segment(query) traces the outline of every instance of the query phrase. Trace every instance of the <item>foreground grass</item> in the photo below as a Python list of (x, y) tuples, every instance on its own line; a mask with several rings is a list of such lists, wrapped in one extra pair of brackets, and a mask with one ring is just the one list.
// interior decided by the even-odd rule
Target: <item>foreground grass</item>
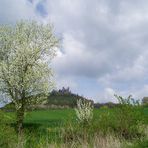
[[(9, 147), (30, 148), (34, 148), (39, 147), (37, 148), (48, 147), (58, 147), (68, 147), (66, 148), (75, 147), (81, 147), (112, 148), (121, 148), (119, 147), (132, 148), (136, 147), (139, 148), (145, 148), (148, 146), (148, 142), (147, 138), (136, 138), (133, 140), (125, 140), (110, 132), (109, 132), (110, 133), (105, 135), (97, 134), (101, 132), (100, 131), (95, 135), (93, 134), (99, 130), (100, 130), (104, 132), (108, 132), (106, 127), (111, 127), (112, 122), (107, 122), (113, 120), (114, 122), (114, 117), (116, 109), (103, 108), (101, 109), (94, 109), (94, 119), (95, 119), (92, 123), (91, 127), (82, 128), (77, 125), (76, 117), (74, 109), (66, 109), (38, 110), (26, 113), (24, 123), (24, 137), (20, 140), (19, 144), (12, 146), (12, 145)], [(12, 112), (6, 113), (6, 116), (14, 120), (11, 120), (11, 124), (14, 128), (15, 122), (15, 114)], [(143, 118), (148, 119), (148, 108), (142, 108), (142, 112), (145, 117)], [(148, 124), (148, 120), (145, 120), (145, 125), (147, 125)], [(146, 134), (148, 135), (148, 130), (145, 129)], [(101, 118), (101, 122), (99, 121)], [(12, 133), (13, 134), (11, 130), (10, 133)], [(64, 139), (65, 136), (65, 141)]]

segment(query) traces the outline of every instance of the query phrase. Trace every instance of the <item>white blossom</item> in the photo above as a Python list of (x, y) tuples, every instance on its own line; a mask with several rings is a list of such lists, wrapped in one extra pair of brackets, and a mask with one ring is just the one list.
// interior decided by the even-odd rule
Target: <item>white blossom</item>
[(30, 97), (40, 94), (48, 94), (53, 85), (52, 80), (52, 71), (49, 65), (52, 59), (55, 55), (55, 48), (58, 47), (58, 39), (54, 36), (52, 27), (48, 23), (47, 25), (43, 25), (33, 21), (32, 22), (26, 21), (22, 21), (14, 25), (10, 26), (6, 25), (4, 26), (0, 25), (0, 91), (15, 104), (16, 108), (17, 109), (21, 108), (22, 104), (27, 106), (32, 103)]
[(92, 120), (93, 116), (93, 107), (91, 102), (89, 101), (79, 99), (78, 101), (77, 99), (77, 108), (75, 108), (77, 118), (80, 123), (88, 123)]

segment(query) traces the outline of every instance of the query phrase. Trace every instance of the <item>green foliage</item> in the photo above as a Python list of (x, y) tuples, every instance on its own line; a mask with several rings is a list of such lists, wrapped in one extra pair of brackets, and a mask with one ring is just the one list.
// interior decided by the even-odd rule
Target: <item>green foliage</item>
[(142, 104), (146, 107), (148, 107), (148, 97), (144, 97), (142, 100)]
[[(126, 135), (122, 135), (122, 131), (126, 126), (122, 125), (123, 120), (119, 119), (123, 117), (123, 115), (121, 115), (120, 109), (122, 110), (124, 109), (119, 107), (117, 108), (108, 108), (94, 109), (94, 115), (93, 119), (89, 125), (85, 126), (80, 126), (77, 121), (76, 119), (76, 115), (74, 109), (57, 109), (33, 111), (28, 113), (25, 117), (24, 124), (24, 148), (32, 147), (33, 148), (48, 147), (52, 146), (53, 142), (58, 147), (62, 146), (62, 144), (69, 144), (69, 147), (74, 144), (79, 145), (83, 142), (86, 143), (86, 142), (93, 145), (94, 139), (99, 137), (100, 139), (99, 144), (106, 136), (111, 135), (113, 136), (113, 140), (118, 139), (131, 143), (131, 145), (139, 147), (144, 147), (147, 143), (146, 137), (144, 133), (145, 130), (146, 130), (145, 126), (146, 125), (139, 125), (138, 128), (138, 133), (132, 130), (127, 128), (128, 134)], [(147, 115), (148, 112), (147, 112), (146, 108), (136, 106), (136, 107), (132, 105), (132, 106), (135, 111), (131, 110), (138, 115), (142, 112), (142, 118), (147, 118), (143, 114)], [(5, 113), (7, 116), (14, 117), (14, 113), (12, 112), (10, 113)], [(127, 121), (128, 117), (125, 123), (131, 122), (130, 123), (131, 128), (135, 120), (133, 121)], [(148, 124), (145, 121), (144, 124)], [(134, 133), (132, 133), (128, 131), (132, 131)], [(112, 143), (108, 143), (109, 146)], [(143, 128), (145, 129), (144, 131), (143, 132)]]
[(134, 143), (132, 147), (130, 148), (147, 148), (148, 146), (148, 139), (143, 139), (145, 140), (140, 140)]
[(76, 118), (67, 122), (66, 123), (62, 131), (63, 131), (62, 133), (63, 141), (66, 142), (72, 142), (74, 141), (79, 143), (80, 140), (85, 141), (85, 140), (89, 140), (89, 142), (91, 137), (92, 137), (90, 130), (91, 132), (91, 125), (93, 117), (93, 107), (92, 103), (86, 100), (80, 100), (82, 99), (78, 100), (77, 101), (77, 108), (75, 108), (75, 110)]
[(12, 112), (10, 111), (15, 111), (15, 104), (12, 102), (7, 104), (2, 108), (2, 110)]
[(113, 133), (114, 131), (116, 119), (115, 113), (113, 109), (101, 108), (100, 110), (100, 114), (95, 115), (94, 119), (92, 123), (92, 132), (95, 132), (100, 133), (104, 135), (106, 135), (110, 133)]
[(81, 98), (80, 97), (76, 97), (69, 94), (63, 94), (65, 95), (58, 94), (60, 95), (54, 94), (50, 95), (49, 94), (48, 101), (47, 105), (56, 105), (57, 107), (60, 106), (71, 107), (75, 107), (76, 106), (77, 98)]
[(131, 96), (127, 97), (129, 98), (124, 98), (116, 95), (117, 99), (119, 100), (119, 104), (118, 107), (113, 108), (109, 109), (105, 108), (99, 109), (102, 110), (100, 114), (97, 116), (95, 116), (92, 127), (94, 131), (100, 132), (106, 135), (109, 133), (113, 133), (118, 136), (127, 139), (132, 139), (137, 137), (138, 138), (144, 136), (143, 129), (144, 131), (144, 127), (141, 125), (145, 124), (146, 117), (145, 117), (142, 106), (140, 106), (139, 102), (131, 98)]
[(137, 142), (135, 143), (137, 144), (134, 144), (133, 148), (147, 148), (148, 146), (148, 139), (144, 139), (144, 140)]
[(131, 143), (126, 142), (123, 144), (123, 148), (148, 148), (148, 139), (144, 138), (140, 139), (136, 139), (133, 141), (131, 142), (133, 143), (129, 142)]
[(91, 129), (91, 125), (87, 124), (83, 125), (84, 124), (78, 124), (78, 122), (76, 122), (73, 120), (70, 121), (70, 119), (65, 125), (63, 128), (61, 135), (62, 135), (62, 139), (64, 140), (61, 140), (65, 142), (64, 143), (78, 142), (79, 143), (81, 141), (87, 141), (91, 142), (92, 138), (93, 136), (94, 138), (95, 132), (92, 132)]
[(119, 107), (115, 109), (116, 114), (115, 131), (116, 131), (122, 136), (125, 138), (132, 138), (142, 136), (142, 134), (139, 130), (139, 128), (143, 123), (144, 125), (144, 119), (145, 119), (139, 102), (134, 100), (130, 95), (128, 98), (124, 98), (120, 96), (115, 95), (118, 100), (120, 104), (120, 106)]
[(16, 144), (17, 142), (17, 138), (15, 130), (10, 125), (10, 123), (12, 119), (8, 116), (6, 116), (6, 114), (4, 112), (0, 111), (0, 147), (5, 148), (10, 148)]

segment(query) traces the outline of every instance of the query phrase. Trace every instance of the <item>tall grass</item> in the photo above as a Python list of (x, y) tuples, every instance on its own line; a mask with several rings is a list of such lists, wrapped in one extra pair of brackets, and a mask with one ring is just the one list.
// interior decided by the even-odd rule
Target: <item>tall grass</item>
[[(22, 137), (18, 137), (15, 132), (14, 128), (16, 124), (9, 124), (11, 123), (5, 115), (10, 115), (5, 113), (0, 112), (0, 147), (5, 148), (129, 148), (148, 148), (148, 126), (146, 109), (139, 105), (127, 104), (121, 103), (119, 107), (111, 108), (106, 107), (98, 110), (93, 110), (91, 106), (82, 104), (80, 108), (75, 109), (79, 112), (76, 113), (72, 110), (59, 110), (39, 111), (33, 112), (26, 116), (24, 127), (24, 133)], [(88, 114), (84, 116), (85, 111), (82, 109), (87, 108)], [(84, 101), (80, 103), (85, 103)], [(82, 112), (82, 116), (80, 115)]]

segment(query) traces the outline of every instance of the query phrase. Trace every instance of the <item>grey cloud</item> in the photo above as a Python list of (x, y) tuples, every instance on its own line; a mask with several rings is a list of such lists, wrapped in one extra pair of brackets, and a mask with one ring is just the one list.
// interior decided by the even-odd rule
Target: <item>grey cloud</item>
[[(99, 54), (100, 50), (103, 50), (110, 53), (110, 50), (113, 53), (122, 53), (123, 59), (125, 56), (125, 59), (127, 55), (126, 53), (124, 57), (123, 55), (125, 50), (131, 50), (128, 55), (132, 55), (136, 53), (136, 52), (139, 53), (139, 47), (135, 47), (135, 45), (133, 45), (133, 42), (137, 42), (138, 39), (139, 42), (139, 40), (138, 36), (136, 41), (136, 39), (132, 38), (132, 35), (135, 36), (135, 31), (136, 31), (136, 33), (139, 28), (135, 28), (135, 30), (131, 31), (130, 32), (130, 27), (125, 30), (124, 27), (125, 26), (124, 22), (119, 23), (118, 18), (120, 18), (120, 14), (122, 18), (126, 17), (128, 21), (128, 14), (125, 13), (125, 16), (121, 13), (118, 14), (118, 17), (113, 15), (113, 13), (110, 17), (110, 11), (107, 12), (107, 16), (103, 16), (106, 20), (105, 22), (100, 19), (98, 15), (94, 13), (95, 14), (91, 15), (91, 11), (95, 11), (96, 5), (94, 7), (94, 0), (93, 2), (91, 1), (92, 2), (89, 8), (93, 8), (93, 10), (89, 9), (86, 9), (82, 7), (81, 6), (81, 10), (77, 9), (76, 11), (78, 11), (75, 13), (79, 13), (79, 17), (72, 15), (74, 14), (65, 10), (67, 5), (65, 4), (58, 6), (55, 4), (59, 11), (56, 13), (53, 8), (50, 10), (51, 12), (51, 18), (53, 18), (53, 22), (55, 19), (55, 25), (59, 27), (56, 28), (60, 28), (61, 26), (65, 26), (66, 31), (69, 30), (69, 31), (73, 31), (74, 30), (76, 32), (80, 30), (84, 34), (82, 38), (79, 34), (72, 34), (76, 40), (78, 40), (82, 42), (88, 48), (85, 50), (90, 51), (96, 50), (97, 50)], [(131, 19), (131, 27), (134, 28), (135, 24), (132, 24), (133, 19), (132, 21)], [(84, 5), (90, 4), (90, 1), (87, 1)], [(98, 20), (98, 22), (93, 19), (94, 18)], [(82, 1), (80, 1), (80, 6), (82, 3)], [(52, 15), (52, 9), (53, 9), (53, 14), (55, 15)], [(111, 18), (117, 18), (115, 19), (109, 19)], [(110, 6), (107, 2), (108, 7)], [(142, 30), (141, 29), (138, 31), (140, 32)], [(55, 10), (57, 10), (56, 7)], [(120, 11), (120, 6), (119, 9)], [(63, 8), (64, 10), (61, 9)]]
[[(130, 89), (133, 93), (139, 86), (134, 81), (138, 81), (142, 90), (140, 94), (145, 91), (147, 87), (143, 87), (147, 81), (146, 75), (148, 71), (147, 65), (148, 65), (147, 59), (148, 55), (147, 53), (148, 43), (147, 41), (148, 35), (147, 27), (148, 23), (148, 8), (147, 10), (148, 1), (146, 0), (100, 0), (63, 0), (61, 1), (57, 0), (51, 1), (53, 0), (23, 0), (19, 1), (19, 6), (17, 0), (14, 0), (11, 6), (9, 0), (0, 1), (0, 22), (14, 22), (19, 19), (24, 18), (31, 18), (41, 20), (45, 22), (51, 21), (55, 25), (56, 34), (62, 37), (62, 51), (59, 51), (59, 55), (54, 59), (53, 66), (57, 74), (62, 77), (64, 76), (69, 78), (69, 83), (72, 83), (69, 77), (84, 77), (93, 78), (104, 86), (104, 93), (109, 92), (114, 92), (114, 89), (120, 87), (122, 92), (124, 82), (126, 87), (125, 93), (129, 92)], [(36, 9), (39, 3), (42, 7), (40, 11)], [(142, 57), (142, 61), (137, 61)], [(132, 88), (133, 84), (135, 85), (133, 90)], [(40, 12), (40, 16), (36, 15)], [(43, 15), (45, 11), (46, 16)], [(42, 15), (45, 16), (41, 19)], [(62, 84), (66, 82), (61, 82)], [(8, 11), (4, 10), (8, 9)]]
[[(83, 56), (82, 54), (80, 59), (78, 54), (74, 55), (67, 53), (68, 49), (64, 49), (65, 54), (65, 58), (57, 58), (56, 65), (59, 63), (60, 66), (55, 66), (58, 73), (66, 75), (79, 76), (93, 77), (104, 80), (109, 82), (104, 82), (105, 87), (111, 86), (116, 88), (120, 87), (122, 90), (122, 84), (127, 87), (125, 93), (130, 92), (127, 90), (132, 90), (133, 84), (135, 85), (135, 91), (138, 86), (136, 82), (140, 83), (141, 89), (146, 81), (146, 73), (148, 70), (146, 66), (142, 63), (136, 63), (139, 57), (145, 55), (148, 47), (147, 40), (148, 33), (147, 29), (148, 21), (148, 13), (147, 6), (148, 2), (144, 0), (140, 1), (136, 0), (129, 1), (124, 0), (118, 1), (117, 0), (111, 1), (87, 1), (79, 1), (79, 7), (72, 11), (66, 8), (69, 6), (65, 3), (64, 3), (57, 6), (59, 11), (57, 13), (54, 8), (50, 9), (51, 13), (51, 17), (53, 21), (57, 27), (55, 28), (60, 28), (61, 32), (70, 32), (70, 34), (76, 42), (80, 42), (84, 47), (83, 49), (77, 49), (77, 45), (73, 45), (76, 50), (82, 50)], [(69, 44), (66, 48), (71, 48), (71, 44)], [(144, 60), (145, 62), (148, 56), (144, 56)], [(63, 44), (63, 48), (65, 48), (65, 42)], [(142, 73), (140, 70), (140, 65), (142, 68)], [(135, 65), (139, 64), (139, 67)]]

